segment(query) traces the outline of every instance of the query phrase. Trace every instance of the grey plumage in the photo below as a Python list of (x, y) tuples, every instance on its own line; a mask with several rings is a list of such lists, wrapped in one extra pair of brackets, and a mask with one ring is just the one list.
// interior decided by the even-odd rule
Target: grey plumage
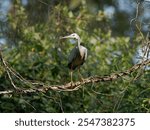
[(82, 64), (86, 61), (87, 57), (87, 50), (84, 46), (80, 46), (80, 50), (81, 50), (80, 52), (78, 46), (76, 46), (71, 50), (68, 60), (68, 65), (69, 69), (73, 70), (77, 68), (75, 67), (78, 67), (82, 65), (84, 65)]

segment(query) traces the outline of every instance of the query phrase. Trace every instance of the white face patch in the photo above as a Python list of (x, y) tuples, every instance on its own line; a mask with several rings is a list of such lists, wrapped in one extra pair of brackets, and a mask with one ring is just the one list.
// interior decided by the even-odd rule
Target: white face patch
[(71, 35), (74, 37), (76, 37), (76, 35), (74, 34)]
[(72, 38), (78, 39), (80, 37), (75, 33), (74, 33), (70, 35)]

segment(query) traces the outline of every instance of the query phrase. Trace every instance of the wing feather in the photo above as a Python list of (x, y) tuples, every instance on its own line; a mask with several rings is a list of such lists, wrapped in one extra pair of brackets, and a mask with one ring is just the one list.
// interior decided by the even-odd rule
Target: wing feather
[(69, 63), (68, 61), (68, 66), (69, 68), (74, 70), (75, 68), (83, 64), (87, 58), (87, 49), (85, 47), (81, 46), (80, 51), (79, 53), (79, 49), (77, 45), (76, 47), (75, 47), (72, 49), (68, 59)]
[(79, 50), (77, 46), (72, 49), (68, 58), (68, 63), (72, 63), (78, 56), (80, 56)]

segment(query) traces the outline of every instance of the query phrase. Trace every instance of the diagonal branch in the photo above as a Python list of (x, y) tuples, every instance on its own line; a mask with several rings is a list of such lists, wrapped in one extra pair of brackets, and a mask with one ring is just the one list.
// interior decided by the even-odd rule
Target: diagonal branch
[[(119, 78), (121, 78), (132, 74), (132, 72), (134, 72), (140, 68), (141, 68), (146, 65), (150, 64), (150, 60), (146, 60), (141, 63), (135, 65), (127, 70), (123, 72), (117, 73), (113, 73), (109, 75), (101, 77), (102, 76), (95, 76), (87, 78), (82, 81), (78, 81), (73, 84), (68, 83), (64, 85), (56, 85), (48, 86), (50, 85), (40, 84), (37, 83), (35, 84), (40, 86), (37, 88), (24, 89), (20, 91), (11, 90), (1, 91), (0, 90), (0, 95), (3, 94), (8, 94), (17, 93), (15, 92), (20, 93), (28, 93), (43, 92), (43, 93), (49, 91), (49, 90), (60, 91), (71, 91), (78, 90), (82, 85), (91, 83), (96, 82), (94, 83), (102, 82), (106, 82), (116, 80)], [(31, 83), (34, 84), (36, 83)]]

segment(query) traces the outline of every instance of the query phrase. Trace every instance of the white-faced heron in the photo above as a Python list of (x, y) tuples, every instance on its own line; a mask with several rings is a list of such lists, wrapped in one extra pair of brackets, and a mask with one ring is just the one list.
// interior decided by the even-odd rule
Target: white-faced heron
[(76, 39), (78, 42), (78, 44), (71, 50), (68, 60), (68, 66), (71, 71), (71, 84), (73, 80), (72, 81), (72, 77), (73, 69), (74, 71), (77, 67), (78, 69), (78, 71), (81, 77), (82, 79), (82, 77), (79, 71), (81, 64), (82, 66), (85, 61), (86, 61), (87, 57), (87, 48), (83, 47), (85, 46), (80, 45), (81, 40), (79, 36), (77, 35), (79, 34), (74, 33), (68, 36), (61, 37), (61, 39), (70, 38)]

